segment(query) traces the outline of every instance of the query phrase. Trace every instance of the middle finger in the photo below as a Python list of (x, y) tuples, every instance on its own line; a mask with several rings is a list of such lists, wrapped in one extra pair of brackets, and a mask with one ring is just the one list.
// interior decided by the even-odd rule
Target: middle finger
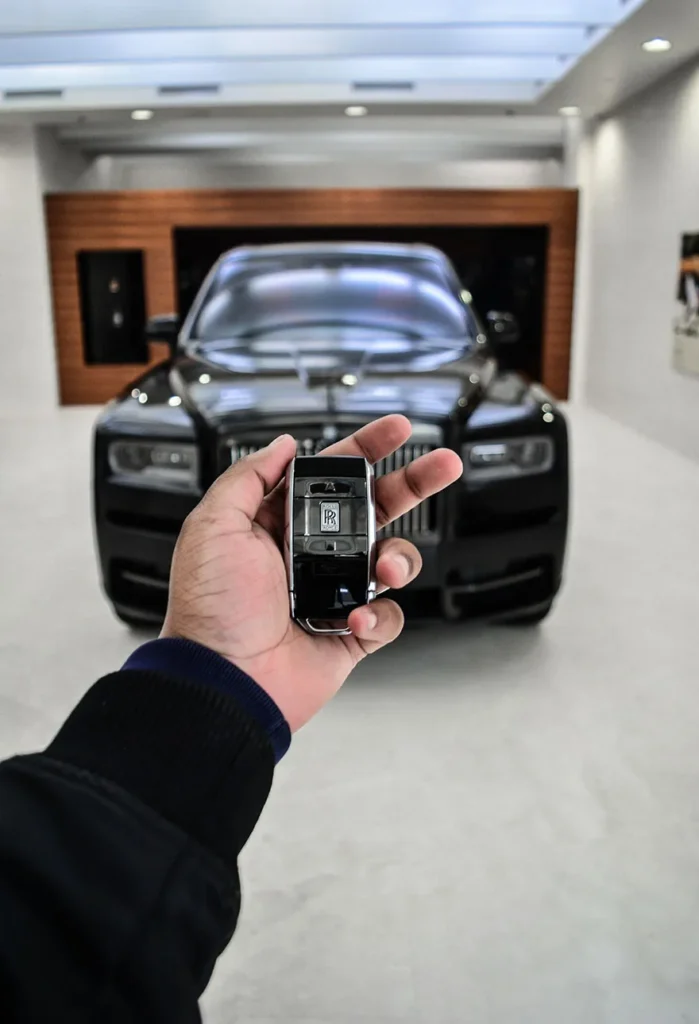
[(442, 448), (421, 456), (404, 467), (378, 479), (375, 485), (375, 499), (377, 528), (380, 529), (408, 512), (429, 497), (437, 493), (461, 477), (463, 470), (462, 461), (455, 452)]
[(320, 452), (320, 456), (362, 456), (373, 465), (391, 454), (408, 441), (411, 435), (412, 427), (409, 420), (401, 414), (392, 414), (366, 424), (350, 435), (332, 444)]

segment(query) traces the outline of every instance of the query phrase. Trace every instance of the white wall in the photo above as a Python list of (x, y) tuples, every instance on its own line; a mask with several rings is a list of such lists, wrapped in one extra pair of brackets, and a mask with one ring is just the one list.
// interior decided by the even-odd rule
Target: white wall
[(280, 163), (238, 164), (211, 156), (159, 156), (103, 156), (94, 160), (86, 172), (77, 174), (69, 187), (77, 190), (187, 188), (318, 188), (331, 187), (384, 188), (399, 187), (466, 188), (508, 188), (555, 187), (562, 184), (562, 164), (555, 159), (541, 160), (507, 159), (433, 163), (365, 160), (354, 163), (298, 163), (285, 161)]
[(585, 146), (583, 174), (583, 212), (576, 365), (576, 383), (589, 403), (647, 435), (699, 460), (699, 377), (680, 376), (672, 366), (673, 333), (681, 234), (690, 231), (699, 232), (699, 68), (697, 64), (641, 95), (595, 129)]
[(38, 127), (36, 131), (36, 151), (38, 159), (41, 187), (44, 194), (78, 190), (90, 169), (91, 161), (76, 150), (61, 144), (50, 129)]
[(42, 412), (56, 404), (56, 376), (41, 178), (34, 134), (30, 127), (0, 127), (0, 364), (2, 368), (2, 386), (0, 390), (0, 415)]
[(581, 134), (575, 151), (575, 167), (567, 166), (567, 179), (570, 186), (579, 188), (579, 196), (575, 289), (575, 299), (572, 336), (570, 389), (570, 401), (585, 405), (587, 397), (587, 383), (590, 313), (591, 249), (593, 192), (591, 178), (591, 170), (593, 137), (592, 132), (583, 130), (581, 125)]

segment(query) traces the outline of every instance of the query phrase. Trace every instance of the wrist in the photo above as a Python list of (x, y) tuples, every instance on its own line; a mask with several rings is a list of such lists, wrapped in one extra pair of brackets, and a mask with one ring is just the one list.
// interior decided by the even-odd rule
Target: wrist
[(282, 711), (269, 693), (246, 668), (233, 662), (217, 652), (187, 637), (162, 636), (158, 639), (144, 644), (134, 652), (123, 666), (123, 670), (157, 671), (219, 693), (234, 700), (241, 710), (261, 727), (269, 740), (277, 762), (284, 756), (290, 744), (290, 729)]
[(288, 659), (276, 648), (253, 657), (238, 659), (237, 664), (244, 673), (254, 679), (269, 698), (280, 711), (288, 725), (292, 735), (306, 722), (299, 717), (297, 705), (300, 694), (304, 688), (305, 680), (294, 677), (289, 679)]
[(278, 708), (293, 734), (305, 724), (318, 707), (309, 710), (307, 706), (312, 701), (302, 699), (306, 689), (305, 680), (291, 669), (294, 642), (306, 637), (294, 628), (286, 612), (283, 622), (275, 623), (275, 628), (268, 631), (274, 638), (266, 650), (249, 654), (245, 653), (246, 644), (238, 643), (234, 653), (212, 630), (203, 635), (200, 629), (180, 628), (183, 624), (166, 617), (159, 639), (186, 641), (201, 645), (250, 677)]

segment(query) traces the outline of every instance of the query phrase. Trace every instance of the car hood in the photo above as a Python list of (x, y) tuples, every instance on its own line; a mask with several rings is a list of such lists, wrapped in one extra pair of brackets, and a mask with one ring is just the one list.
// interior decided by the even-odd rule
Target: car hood
[(412, 367), (385, 371), (358, 365), (349, 361), (340, 367), (334, 366), (331, 372), (305, 367), (274, 373), (239, 373), (225, 372), (208, 363), (189, 358), (179, 360), (170, 380), (187, 407), (195, 411), (213, 427), (281, 417), (290, 424), (311, 420), (322, 422), (333, 417), (368, 418), (398, 412), (414, 418), (431, 420), (449, 417), (461, 399), (477, 388), (483, 375), (491, 372), (492, 360), (473, 355), (443, 363), (436, 368), (422, 371)]

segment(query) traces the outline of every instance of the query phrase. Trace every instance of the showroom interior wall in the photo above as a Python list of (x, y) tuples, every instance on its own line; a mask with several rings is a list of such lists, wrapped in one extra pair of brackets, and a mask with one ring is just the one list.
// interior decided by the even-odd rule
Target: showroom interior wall
[(52, 140), (52, 161), (59, 173), (47, 185), (47, 191), (62, 191), (182, 188), (393, 188), (519, 188), (556, 187), (562, 184), (562, 163), (555, 159), (474, 159), (448, 162), (372, 160), (307, 162), (283, 159), (252, 163), (235, 162), (223, 155), (141, 155), (137, 156), (107, 155), (97, 157), (89, 163), (78, 155), (78, 162), (72, 163), (72, 151)]
[(2, 397), (0, 401), (0, 415), (42, 412), (56, 405), (57, 392), (42, 190), (42, 181), (35, 133), (30, 127), (0, 126), (0, 364), (2, 368)]
[(681, 234), (699, 231), (699, 64), (694, 64), (640, 95), (594, 128), (582, 147), (580, 171), (582, 190), (581, 257), (578, 273), (575, 374), (577, 393), (603, 412), (686, 455), (699, 460), (699, 378), (681, 375), (671, 365)]

